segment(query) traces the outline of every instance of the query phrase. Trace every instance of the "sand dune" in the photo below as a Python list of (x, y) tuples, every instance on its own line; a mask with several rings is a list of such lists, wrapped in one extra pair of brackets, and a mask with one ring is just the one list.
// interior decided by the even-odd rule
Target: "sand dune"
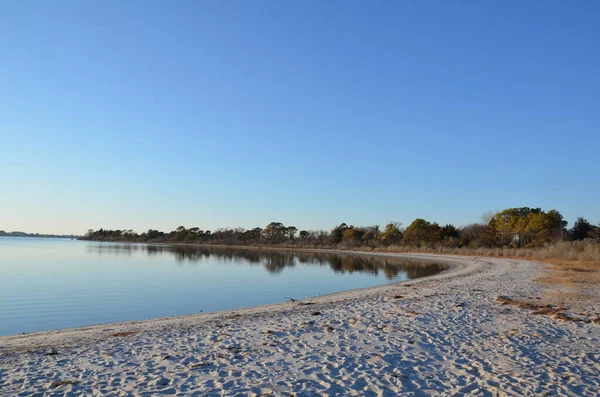
[[(367, 289), (344, 292), (298, 302), (208, 314), (82, 328), (0, 338), (0, 394), (9, 396), (52, 395), (78, 395), (151, 396), (155, 395), (240, 396), (313, 396), (480, 395), (484, 396), (525, 395), (549, 395), (596, 396), (600, 387), (600, 326), (594, 323), (562, 321), (498, 302), (495, 298), (502, 296), (518, 299), (540, 296), (544, 287), (533, 281), (540, 264), (515, 260), (435, 256), (435, 261), (448, 263), (452, 269), (431, 278)], [(397, 255), (414, 259), (432, 259), (433, 255)]]

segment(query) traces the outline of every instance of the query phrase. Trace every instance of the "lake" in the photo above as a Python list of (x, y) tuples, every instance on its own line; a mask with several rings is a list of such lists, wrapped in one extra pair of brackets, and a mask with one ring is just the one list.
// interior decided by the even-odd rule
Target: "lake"
[(88, 242), (62, 239), (0, 237), (0, 336), (96, 324), (154, 318), (247, 307), (309, 297), (352, 289), (368, 287), (433, 275), (445, 269), (442, 264), (429, 264), (401, 259), (360, 255), (225, 248)]

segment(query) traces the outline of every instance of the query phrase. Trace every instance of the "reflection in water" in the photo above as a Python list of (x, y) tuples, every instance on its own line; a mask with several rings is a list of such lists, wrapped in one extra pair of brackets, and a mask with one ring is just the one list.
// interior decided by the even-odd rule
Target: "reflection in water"
[(286, 268), (294, 267), (298, 265), (315, 266), (329, 266), (335, 273), (345, 273), (362, 272), (376, 275), (383, 271), (387, 279), (392, 280), (397, 278), (402, 272), (410, 279), (433, 275), (446, 269), (445, 265), (388, 257), (351, 254), (323, 253), (295, 251), (283, 251), (256, 249), (195, 246), (127, 244), (94, 244), (87, 247), (88, 252), (97, 254), (130, 255), (135, 252), (145, 253), (149, 256), (168, 255), (173, 255), (178, 263), (197, 264), (210, 258), (215, 259), (222, 263), (245, 263), (255, 266), (263, 266), (270, 274), (279, 274)]
[(397, 258), (351, 254), (196, 246), (180, 246), (65, 241), (24, 238), (11, 238), (0, 243), (0, 335), (6, 335), (70, 327), (225, 310), (283, 302), (290, 297), (301, 299), (353, 289), (370, 287), (434, 274), (444, 269), (442, 265), (421, 263)]

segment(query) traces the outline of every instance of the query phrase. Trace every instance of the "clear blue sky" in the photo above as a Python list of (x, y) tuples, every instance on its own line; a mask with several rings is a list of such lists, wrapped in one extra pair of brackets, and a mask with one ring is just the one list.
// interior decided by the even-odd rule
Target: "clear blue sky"
[(579, 214), (596, 224), (600, 219), (600, 2), (592, 1), (155, 1), (2, 1), (0, 10), (0, 229), (63, 233), (83, 233), (89, 228), (172, 229), (180, 225), (214, 230), (219, 227), (251, 227), (275, 220), (307, 229), (329, 229), (342, 222), (359, 225), (382, 224), (392, 220), (409, 224), (415, 217), (459, 225), (478, 221), (483, 212), (517, 206), (557, 208), (571, 224)]

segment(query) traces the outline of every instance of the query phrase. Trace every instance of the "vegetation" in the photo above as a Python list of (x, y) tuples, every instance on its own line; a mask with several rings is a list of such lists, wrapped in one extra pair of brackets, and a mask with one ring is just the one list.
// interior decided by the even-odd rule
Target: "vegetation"
[(79, 236), (71, 235), (63, 235), (47, 234), (31, 233), (27, 233), (19, 231), (5, 232), (7, 231), (1, 230), (0, 231), (0, 237), (29, 237), (52, 238), (75, 238)]
[[(293, 226), (286, 226), (279, 222), (271, 222), (263, 228), (203, 230), (198, 227), (187, 228), (182, 226), (168, 233), (152, 229), (140, 234), (130, 230), (89, 230), (82, 240), (163, 243), (177, 243), (252, 246), (271, 246), (334, 249), (345, 249), (389, 251), (445, 252), (461, 254), (474, 254), (507, 256), (538, 257), (546, 252), (561, 253), (565, 259), (584, 256), (590, 260), (600, 260), (600, 227), (593, 225), (583, 218), (578, 218), (571, 230), (567, 228), (567, 223), (558, 211), (552, 210), (546, 212), (539, 208), (522, 207), (506, 209), (500, 212), (487, 214), (484, 222), (459, 227), (449, 224), (442, 226), (437, 223), (418, 218), (405, 228), (399, 223), (389, 223), (382, 229), (378, 226), (354, 226), (343, 223), (328, 231), (317, 231), (299, 230)], [(584, 244), (577, 243), (585, 240)]]

